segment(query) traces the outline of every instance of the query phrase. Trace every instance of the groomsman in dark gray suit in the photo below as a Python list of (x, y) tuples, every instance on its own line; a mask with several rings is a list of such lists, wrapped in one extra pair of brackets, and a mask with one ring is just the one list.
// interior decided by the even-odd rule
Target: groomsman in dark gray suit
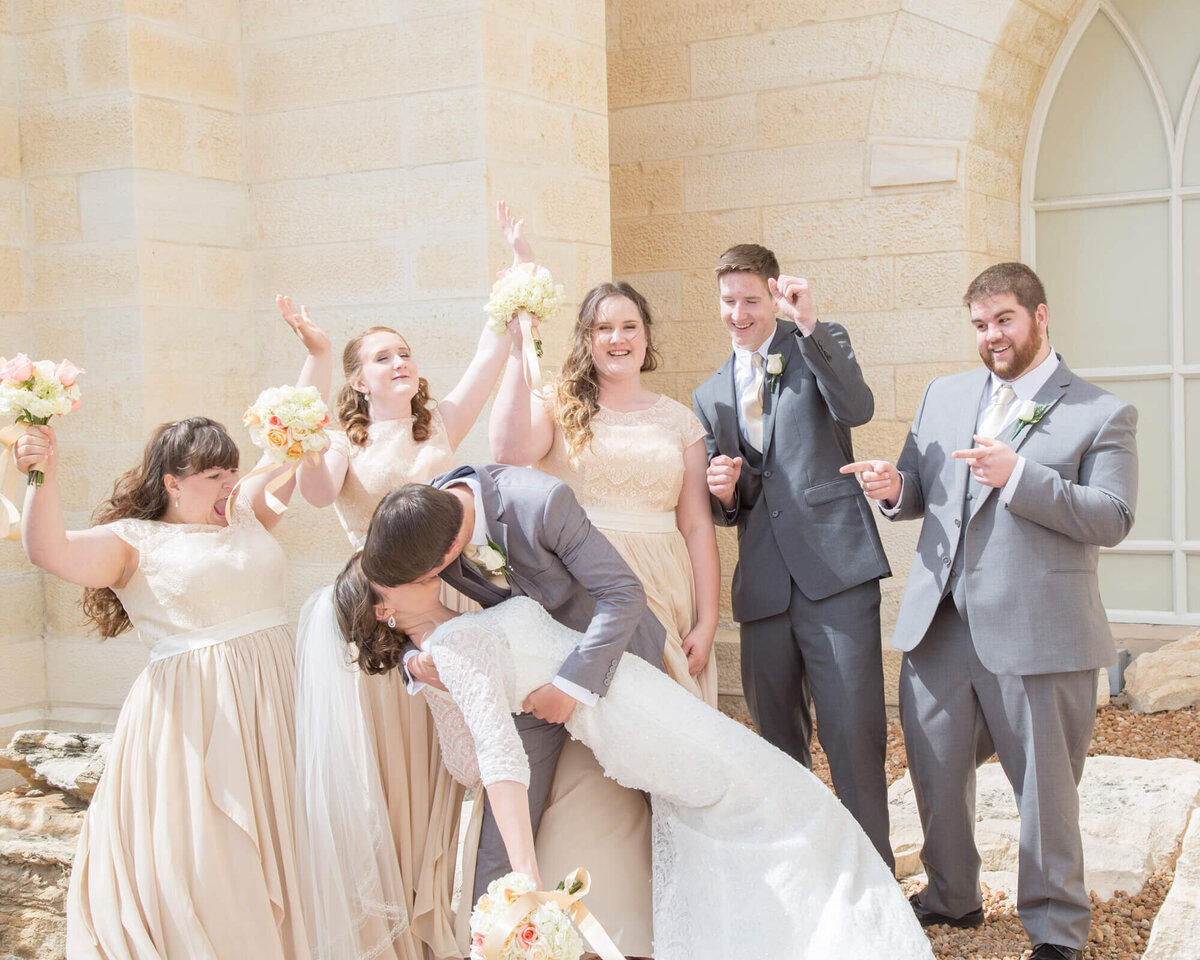
[(1077, 788), (1094, 726), (1097, 670), (1117, 659), (1097, 580), (1098, 547), (1118, 544), (1133, 526), (1137, 473), (1135, 408), (1074, 374), (1049, 345), (1046, 293), (1034, 272), (1019, 262), (991, 266), (972, 282), (965, 296), (984, 369), (936, 379), (927, 386), (897, 467), (886, 461), (862, 461), (843, 468), (860, 476), (864, 490), (891, 519), (924, 518), (893, 644), (904, 652), (900, 691), (901, 719), (925, 840), (922, 855), (929, 884), (911, 900), (920, 921), (967, 927), (983, 923), (974, 812), (976, 766), (995, 752), (1014, 790), (1021, 818), (1017, 911), (1033, 944), (1033, 960), (1078, 960), (1089, 933), (1090, 907), (1084, 877)]
[(716, 523), (738, 527), (739, 557), (732, 584), (732, 611), (740, 626), (742, 684), (754, 724), (767, 740), (811, 768), (812, 707), (815, 711), (835, 790), (889, 866), (894, 866), (889, 837), (885, 772), (886, 724), (883, 689), (878, 580), (891, 574), (874, 521), (853, 477), (839, 475), (840, 467), (853, 459), (850, 428), (870, 421), (874, 403), (843, 327), (817, 320), (807, 280), (781, 275), (774, 253), (761, 246), (746, 243), (725, 251), (716, 268), (723, 322), (732, 339), (733, 353), (693, 394), (694, 409), (707, 431), (708, 481)]

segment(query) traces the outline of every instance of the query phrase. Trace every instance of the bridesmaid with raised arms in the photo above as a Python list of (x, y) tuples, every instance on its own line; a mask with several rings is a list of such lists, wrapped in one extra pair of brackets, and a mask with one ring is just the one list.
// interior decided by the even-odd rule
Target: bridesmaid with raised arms
[[(285, 608), (285, 555), (269, 532), (279, 517), (265, 504), (264, 489), (274, 470), (248, 480), (231, 506), (226, 503), (238, 479), (239, 449), (222, 426), (202, 416), (160, 425), (145, 450), (141, 464), (122, 475), (86, 530), (67, 530), (60, 504), (57, 441), (50, 426), (31, 426), (13, 448), (19, 469), (42, 469), (45, 483), (28, 487), (21, 529), (28, 559), (48, 572), (84, 588), (83, 617), (106, 639), (133, 627), (150, 647), (150, 664), (138, 675), (120, 711), (105, 769), (82, 826), (67, 898), (67, 955), (74, 960), (222, 960), (242, 956), (265, 960), (301, 960), (311, 955), (301, 908), (293, 826), (294, 738), (294, 643)], [(284, 502), (291, 495), (291, 480), (275, 493)]]
[[(424, 697), (409, 694), (402, 670), (373, 673), (347, 662), (344, 651), (302, 646), (298, 650), (297, 723), (298, 828), (309, 931), (318, 955), (347, 960), (367, 956), (410, 960), (461, 957), (470, 902), (451, 907), (464, 790), (443, 766), (435, 728)], [(335, 402), (340, 431), (330, 431), (331, 443), (317, 467), (299, 470), (299, 491), (314, 507), (333, 506), (352, 546), (360, 546), (375, 508), (386, 493), (408, 482), (424, 483), (456, 466), (454, 452), (478, 417), (509, 353), (520, 351), (519, 327), (512, 321), (507, 338), (483, 328), (474, 355), (458, 384), (441, 401), (434, 401), (407, 341), (394, 329), (374, 326), (348, 341), (341, 356), (345, 381)], [(601, 824), (562, 823), (563, 845), (582, 843), (632, 866), (641, 896), (624, 941), (649, 953), (649, 820), (642, 797), (606, 779), (587, 750), (570, 775), (590, 797), (622, 820), (612, 835)], [(309, 352), (297, 383), (330, 394), (333, 351), (328, 337), (302, 308), (283, 295), (276, 298), (281, 314)], [(313, 758), (328, 756), (330, 737), (344, 755), (371, 756), (353, 790), (336, 781)], [(482, 803), (476, 803), (467, 832), (462, 875), (470, 879)], [(505, 225), (516, 263), (532, 257), (519, 229)], [(458, 611), (479, 609), (475, 603), (442, 584), (442, 602)], [(348, 669), (354, 673), (351, 682), (325, 683), (330, 670), (344, 680)], [(346, 822), (359, 822), (361, 828), (348, 834), (336, 829)], [(362, 722), (344, 722), (353, 711)]]

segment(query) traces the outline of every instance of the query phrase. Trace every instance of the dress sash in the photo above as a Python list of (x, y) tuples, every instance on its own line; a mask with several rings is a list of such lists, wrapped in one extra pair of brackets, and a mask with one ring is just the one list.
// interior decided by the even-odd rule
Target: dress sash
[(151, 647), (150, 654), (151, 662), (226, 642), (242, 636), (272, 627), (286, 625), (288, 621), (286, 608), (271, 608), (250, 613), (234, 619), (195, 630), (171, 635), (160, 640)]
[(669, 533), (677, 530), (675, 511), (627, 511), (588, 506), (585, 511), (592, 523), (599, 528), (623, 532), (640, 533)]

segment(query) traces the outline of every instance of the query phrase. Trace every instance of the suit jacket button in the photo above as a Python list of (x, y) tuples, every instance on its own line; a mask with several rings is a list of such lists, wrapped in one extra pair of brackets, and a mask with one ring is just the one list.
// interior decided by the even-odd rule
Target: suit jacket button
[(953, 524), (957, 527), (961, 527), (961, 520), (959, 519), (955, 519)]
[(951, 561), (949, 557), (944, 557), (942, 563), (943, 561), (943, 565), (948, 566), (950, 565)]
[(764, 478), (771, 478), (772, 474), (772, 470), (765, 470), (763, 474)]
[(780, 510), (772, 510), (771, 515), (773, 518), (777, 518), (780, 514)]

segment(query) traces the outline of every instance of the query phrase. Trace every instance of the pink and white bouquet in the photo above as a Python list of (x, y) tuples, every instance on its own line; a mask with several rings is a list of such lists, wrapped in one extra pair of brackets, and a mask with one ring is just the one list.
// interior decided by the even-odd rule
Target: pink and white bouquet
[[(492, 289), (489, 301), (485, 308), (489, 318), (489, 326), (498, 335), (503, 335), (509, 321), (519, 312), (524, 311), (543, 321), (552, 319), (561, 306), (563, 298), (563, 288), (554, 282), (549, 270), (532, 262), (522, 262), (502, 271)], [(542, 355), (540, 339), (534, 341), (538, 357)]]
[[(485, 894), (480, 897), (470, 917), (471, 943), (470, 960), (578, 960), (583, 951), (583, 942), (568, 913), (559, 901), (563, 897), (538, 892), (532, 878), (522, 873), (512, 872), (490, 883)], [(498, 925), (500, 935), (489, 936)]]
[(243, 423), (248, 428), (253, 443), (265, 451), (270, 460), (277, 464), (319, 454), (327, 448), (330, 442), (325, 430), (331, 420), (327, 408), (316, 387), (279, 386), (265, 389), (243, 415)]
[[(57, 364), (53, 361), (33, 361), (23, 353), (10, 360), (0, 357), (0, 417), (14, 417), (17, 424), (45, 425), (54, 416), (63, 416), (79, 408), (81, 401), (80, 390), (75, 380), (84, 371), (65, 359)], [(28, 484), (40, 486), (44, 480), (43, 471), (34, 469), (28, 473)]]

